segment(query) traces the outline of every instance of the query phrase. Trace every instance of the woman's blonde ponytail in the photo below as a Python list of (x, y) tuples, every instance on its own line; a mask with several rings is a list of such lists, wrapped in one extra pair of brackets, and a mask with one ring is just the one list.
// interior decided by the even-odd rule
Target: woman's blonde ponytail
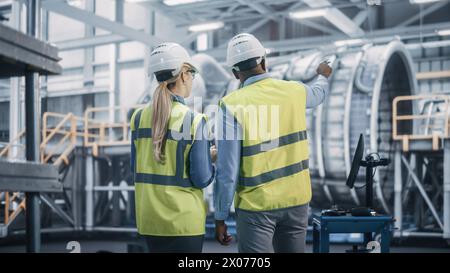
[(164, 151), (166, 140), (166, 133), (168, 129), (168, 125), (171, 113), (172, 105), (172, 99), (168, 85), (167, 81), (164, 81), (157, 87), (154, 93), (152, 105), (152, 130), (153, 152), (155, 160), (160, 163), (164, 163)]

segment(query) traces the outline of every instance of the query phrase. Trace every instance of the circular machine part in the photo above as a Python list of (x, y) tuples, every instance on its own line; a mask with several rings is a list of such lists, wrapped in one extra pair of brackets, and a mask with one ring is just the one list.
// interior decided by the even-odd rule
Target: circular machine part
[[(316, 108), (307, 110), (308, 130), (308, 136), (310, 147), (310, 168), (312, 180), (313, 194), (312, 206), (318, 208), (328, 208), (334, 204), (347, 208), (364, 204), (365, 196), (365, 189), (349, 189), (345, 184), (360, 133), (364, 134), (365, 148), (365, 155), (372, 153), (377, 153), (382, 157), (393, 159), (394, 144), (391, 137), (392, 127), (392, 101), (394, 97), (415, 94), (417, 87), (417, 83), (415, 79), (412, 60), (404, 44), (399, 41), (393, 41), (388, 44), (382, 45), (366, 45), (360, 48), (339, 48), (335, 54), (336, 58), (333, 63), (333, 73), (329, 81), (329, 95), (322, 104)], [(375, 208), (389, 213), (392, 207), (393, 193), (393, 171), (394, 167), (392, 162), (388, 167), (380, 167), (374, 176)], [(293, 60), (285, 78), (289, 80), (298, 80), (311, 85), (315, 79), (308, 79), (317, 66), (319, 60), (328, 58), (325, 53), (317, 52), (307, 56), (302, 56)], [(356, 187), (364, 185), (365, 177), (364, 168), (361, 168), (357, 180)], [(412, 107), (403, 108), (401, 114), (412, 113)], [(402, 131), (412, 131), (412, 124), (406, 124)]]

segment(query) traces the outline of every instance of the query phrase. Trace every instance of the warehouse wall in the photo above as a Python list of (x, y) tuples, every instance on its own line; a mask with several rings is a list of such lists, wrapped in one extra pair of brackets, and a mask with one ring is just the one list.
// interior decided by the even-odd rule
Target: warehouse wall
[[(47, 89), (49, 96), (70, 96), (70, 92), (77, 93), (103, 92), (111, 90), (112, 72), (110, 68), (111, 57), (115, 47), (110, 45), (95, 46), (92, 63), (93, 71), (93, 81), (87, 82), (83, 72), (86, 68), (85, 59), (86, 49), (80, 49), (60, 52), (61, 62), (64, 70), (62, 75), (49, 77)], [(118, 45), (119, 51), (117, 58), (117, 85), (119, 98), (115, 99), (123, 106), (130, 106), (136, 104), (139, 97), (145, 92), (146, 84), (147, 70), (144, 66), (145, 53), (151, 49), (138, 42), (123, 42)], [(123, 2), (123, 23), (131, 28), (152, 32), (163, 39), (169, 39), (178, 35), (185, 35), (184, 30), (175, 30), (175, 25), (171, 19), (157, 13), (153, 21), (151, 12), (136, 5)], [(82, 38), (85, 34), (84, 24), (57, 14), (49, 13), (49, 41), (56, 43), (60, 41)], [(111, 1), (95, 1), (95, 14), (114, 21), (115, 11)], [(60, 108), (67, 111), (78, 112), (77, 106), (66, 102), (67, 108)], [(95, 28), (95, 35), (102, 35), (111, 33), (101, 29)], [(48, 104), (48, 111), (61, 111), (53, 107), (58, 104)], [(107, 106), (97, 103), (93, 106)], [(156, 26), (151, 26), (154, 21)]]

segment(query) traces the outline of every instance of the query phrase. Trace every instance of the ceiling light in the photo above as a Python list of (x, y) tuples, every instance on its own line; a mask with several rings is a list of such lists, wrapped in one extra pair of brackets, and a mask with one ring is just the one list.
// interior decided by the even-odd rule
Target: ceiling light
[(365, 42), (361, 39), (352, 39), (350, 40), (342, 40), (334, 42), (335, 46), (339, 46), (337, 47), (343, 46), (347, 46), (363, 44)]
[(150, 0), (124, 0), (127, 2), (134, 3), (147, 2)]
[(299, 11), (291, 12), (289, 14), (290, 17), (296, 19), (300, 19), (316, 17), (325, 16), (328, 10), (329, 9), (318, 9), (314, 10), (303, 10)]
[(67, 4), (74, 7), (81, 7), (82, 5), (82, 1), (80, 0), (67, 0)]
[(437, 34), (441, 36), (449, 36), (450, 34), (450, 29), (445, 29), (447, 30), (441, 30), (437, 31)]
[(224, 27), (224, 23), (220, 21), (216, 22), (209, 22), (211, 23), (198, 24), (189, 26), (188, 30), (192, 32), (199, 32), (215, 30), (220, 28)]
[(410, 3), (413, 4), (424, 4), (434, 2), (441, 1), (439, 0), (410, 0)]

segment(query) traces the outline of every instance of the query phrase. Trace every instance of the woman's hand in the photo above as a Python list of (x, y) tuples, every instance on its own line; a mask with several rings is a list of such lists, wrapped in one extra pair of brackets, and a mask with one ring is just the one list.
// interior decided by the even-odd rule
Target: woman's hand
[(217, 150), (215, 145), (212, 145), (210, 148), (210, 153), (212, 162), (214, 163), (216, 161), (217, 157)]

